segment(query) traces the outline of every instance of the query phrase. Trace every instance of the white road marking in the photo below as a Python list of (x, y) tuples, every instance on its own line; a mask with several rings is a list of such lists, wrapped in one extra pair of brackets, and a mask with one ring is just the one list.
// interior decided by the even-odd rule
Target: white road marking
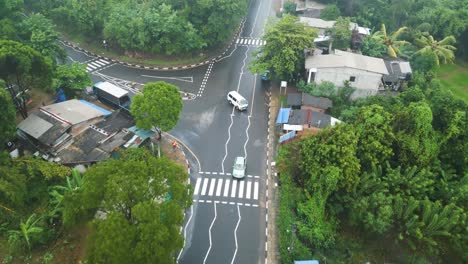
[(214, 178), (211, 179), (210, 187), (208, 195), (211, 196), (213, 195), (215, 185), (216, 179)]
[(240, 40), (239, 37), (236, 41), (236, 44), (238, 44)]
[(186, 238), (187, 228), (192, 218), (193, 214), (193, 205), (190, 207), (191, 211), (190, 216), (185, 226), (184, 231), (184, 244), (181, 250), (178, 255), (177, 259), (177, 263), (178, 262), (185, 247)]
[(215, 221), (217, 217), (217, 215), (216, 202), (214, 205), (215, 216), (210, 226), (209, 231), (209, 239), (210, 245), (208, 250), (205, 256), (203, 263), (206, 263), (207, 258), (210, 252), (212, 245), (212, 243), (211, 230)]
[(246, 198), (249, 199), (251, 198), (251, 183), (253, 182), (249, 181), (247, 183), (246, 194)]
[(93, 70), (97, 68), (99, 66), (96, 66), (92, 63), (91, 63), (87, 65), (89, 67), (93, 69)]
[(259, 186), (258, 182), (255, 182), (254, 185), (254, 194), (253, 199), (257, 200), (258, 198), (258, 194)]
[(200, 178), (199, 177), (196, 181), (194, 192), (194, 195), (198, 195), (199, 190), (201, 182), (202, 179)]
[(228, 179), (225, 181), (224, 192), (223, 196), (226, 197), (227, 197), (229, 193), (229, 190), (230, 180)]
[(109, 63), (105, 63), (98, 61), (94, 61), (93, 63), (97, 64), (98, 65), (103, 67), (104, 66), (108, 64)]
[(218, 179), (216, 194), (216, 196), (220, 196), (221, 194), (223, 179)]
[(99, 60), (95, 62), (100, 62), (105, 64), (103, 65), (109, 64), (109, 62), (103, 59), (99, 59)]
[(244, 181), (242, 181), (240, 182), (239, 191), (239, 198), (243, 198), (244, 188)]
[(238, 216), (239, 218), (234, 231), (235, 240), (236, 248), (232, 259), (231, 264), (233, 264), (236, 257), (237, 252), (238, 248), (237, 233), (237, 232), (241, 219), (240, 211), (239, 206), (237, 206), (238, 212)]
[(206, 193), (207, 186), (208, 184), (208, 180), (210, 179), (206, 178), (205, 177), (203, 184), (201, 195), (205, 195)]
[(235, 180), (233, 180), (232, 188), (231, 193), (231, 198), (234, 198), (235, 197), (237, 193), (236, 194), (237, 185), (237, 181)]

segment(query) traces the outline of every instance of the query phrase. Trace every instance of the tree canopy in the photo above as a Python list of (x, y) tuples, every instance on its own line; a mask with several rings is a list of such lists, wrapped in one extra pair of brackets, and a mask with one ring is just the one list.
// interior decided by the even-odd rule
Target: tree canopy
[(268, 69), (275, 79), (288, 80), (293, 78), (295, 73), (300, 72), (304, 64), (304, 49), (314, 49), (313, 39), (317, 36), (316, 31), (302, 23), (298, 23), (298, 18), (290, 15), (285, 15), (277, 22), (272, 21), (267, 25), (266, 32), (262, 39), (266, 41), (266, 45), (262, 46), (256, 57), (252, 62), (250, 66), (251, 71), (255, 73), (263, 73)]
[(136, 262), (141, 263), (173, 263), (175, 253), (183, 247), (183, 238), (179, 230), (183, 222), (183, 210), (191, 205), (191, 195), (190, 188), (187, 182), (188, 175), (183, 167), (165, 158), (156, 158), (144, 149), (132, 149), (122, 153), (121, 159), (104, 161), (93, 166), (85, 173), (82, 187), (75, 204), (67, 205), (82, 209), (81, 213), (87, 213), (90, 217), (99, 210), (103, 216), (94, 220), (95, 231), (92, 236), (87, 259), (92, 263), (101, 263), (105, 262), (118, 263)]
[[(287, 241), (292, 237), (294, 248), (289, 251), (279, 245), (284, 262), (296, 257), (312, 257), (312, 253), (326, 256), (329, 261), (358, 262), (362, 260), (366, 261), (379, 262), (381, 254), (388, 261), (415, 259), (422, 261), (439, 260), (462, 263), (468, 261), (468, 256), (465, 251), (468, 235), (465, 223), (468, 219), (466, 190), (468, 186), (467, 176), (468, 158), (466, 138), (468, 125), (466, 116), (468, 105), (441, 88), (438, 80), (423, 80), (417, 79), (410, 88), (395, 97), (375, 96), (358, 100), (342, 109), (344, 123), (323, 130), (314, 136), (303, 137), (281, 148), (278, 163), (282, 193), (281, 203), (287, 204), (289, 208), (282, 207), (280, 218), (288, 217), (280, 222), (280, 240)], [(369, 244), (378, 249), (376, 253), (369, 249)], [(287, 233), (295, 225), (294, 236)], [(355, 237), (361, 238), (357, 243)]]
[(0, 150), (4, 148), (4, 143), (13, 137), (16, 130), (16, 122), (15, 124), (16, 113), (15, 108), (11, 99), (11, 95), (7, 91), (4, 86), (4, 82), (0, 81), (0, 113), (2, 113), (0, 117), (0, 122), (1, 126), (0, 127)]
[(38, 52), (30, 47), (14, 41), (6, 40), (0, 40), (0, 78), (5, 82), (7, 89), (10, 93), (14, 103), (24, 118), (27, 117), (26, 100), (26, 93), (28, 89), (37, 88), (42, 88), (42, 89), (50, 87), (52, 79), (52, 67), (50, 59), (45, 58)]
[(167, 131), (173, 128), (177, 122), (182, 109), (182, 99), (178, 88), (171, 84), (164, 82), (156, 82), (152, 83), (147, 83), (143, 88), (142, 94), (137, 94), (132, 100), (131, 109), (131, 113), (135, 119), (137, 126), (142, 128), (149, 129), (156, 127), (164, 131)]

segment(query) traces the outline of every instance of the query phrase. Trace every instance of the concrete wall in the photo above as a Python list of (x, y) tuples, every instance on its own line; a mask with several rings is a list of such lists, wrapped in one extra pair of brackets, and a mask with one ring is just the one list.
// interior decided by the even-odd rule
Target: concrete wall
[(358, 90), (365, 90), (360, 92), (356, 91), (356, 96), (353, 95), (353, 97), (359, 97), (366, 96), (377, 93), (378, 89), (382, 82), (382, 74), (374, 73), (356, 69), (348, 68), (319, 68), (315, 76), (315, 82), (320, 83), (323, 81), (329, 81), (333, 83), (337, 86), (343, 86), (344, 81), (349, 81), (352, 76), (355, 76), (355, 81), (349, 83)]

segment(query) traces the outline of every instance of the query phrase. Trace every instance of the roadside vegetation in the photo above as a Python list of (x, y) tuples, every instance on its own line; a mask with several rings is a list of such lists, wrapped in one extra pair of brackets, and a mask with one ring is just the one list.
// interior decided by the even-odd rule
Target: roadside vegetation
[[(468, 243), (467, 214), (468, 166), (468, 117), (466, 64), (468, 41), (468, 15), (465, 11), (468, 1), (443, 0), (439, 1), (431, 0), (421, 1), (407, 0), (398, 2), (361, 0), (351, 1), (322, 0), (331, 5), (322, 13), (323, 19), (333, 19), (338, 21), (329, 33), (334, 38), (332, 46), (343, 49), (350, 48), (348, 20), (373, 29), (373, 34), (365, 38), (361, 50), (365, 55), (384, 58), (396, 58), (409, 60), (413, 70), (412, 80), (396, 95), (374, 96), (354, 101), (348, 99), (353, 90), (346, 82), (340, 88), (330, 83), (308, 84), (294, 79), (297, 72), (303, 72), (303, 65), (290, 70), (285, 68), (274, 56), (260, 57), (253, 61), (251, 68), (260, 73), (268, 68), (274, 79), (292, 81), (302, 91), (317, 96), (329, 97), (334, 103), (328, 113), (345, 122), (323, 130), (313, 136), (305, 136), (281, 146), (277, 160), (280, 188), (280, 199), (278, 221), (280, 256), (282, 263), (291, 263), (295, 260), (317, 259), (329, 263), (381, 263), (385, 262), (406, 263), (464, 263), (468, 261), (466, 250)], [(271, 39), (259, 52), (268, 54)], [(289, 41), (283, 41), (275, 50), (281, 50), (281, 44), (289, 48)], [(273, 22), (269, 29), (280, 27)], [(297, 37), (291, 34), (292, 43)], [(309, 44), (308, 49), (313, 50), (314, 46)], [(289, 16), (283, 13), (282, 20)]]
[(196, 58), (202, 53), (224, 45), (232, 36), (247, 11), (248, 0), (220, 1), (215, 0), (201, 1), (194, 1), (184, 0), (180, 1), (162, 0), (139, 1), (129, 0), (120, 1), (98, 0), (74, 1), (25, 0), (26, 7), (33, 12), (39, 12), (61, 25), (60, 30), (68, 35), (87, 43), (88, 47), (100, 47), (105, 53), (141, 60), (149, 59), (153, 61), (162, 55), (171, 55), (173, 59)]

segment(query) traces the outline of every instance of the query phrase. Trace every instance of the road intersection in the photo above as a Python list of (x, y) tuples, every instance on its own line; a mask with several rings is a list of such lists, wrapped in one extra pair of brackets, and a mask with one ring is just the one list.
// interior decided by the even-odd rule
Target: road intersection
[[(142, 85), (148, 82), (163, 81), (176, 85), (183, 91), (194, 95), (194, 100), (184, 101), (184, 107), (178, 123), (169, 133), (183, 143), (191, 169), (190, 180), (194, 191), (192, 207), (187, 210), (183, 230), (185, 241), (184, 249), (178, 254), (178, 262), (183, 264), (204, 263), (266, 263), (267, 202), (266, 198), (267, 176), (267, 164), (268, 86), (247, 69), (252, 57), (252, 52), (265, 43), (261, 38), (266, 20), (271, 13), (271, 0), (251, 0), (249, 7), (249, 11), (242, 28), (231, 49), (226, 55), (198, 67), (181, 69), (176, 71), (156, 71), (151, 69), (131, 67), (103, 58), (95, 57), (70, 46), (65, 46), (70, 59), (86, 65), (87, 71), (91, 73), (93, 82), (106, 80), (128, 90), (133, 94), (138, 93)], [(226, 93), (235, 89), (249, 101), (249, 108), (242, 112), (236, 110), (226, 101)], [(232, 166), (236, 156), (244, 156), (247, 161), (247, 177), (241, 180), (231, 178)]]

